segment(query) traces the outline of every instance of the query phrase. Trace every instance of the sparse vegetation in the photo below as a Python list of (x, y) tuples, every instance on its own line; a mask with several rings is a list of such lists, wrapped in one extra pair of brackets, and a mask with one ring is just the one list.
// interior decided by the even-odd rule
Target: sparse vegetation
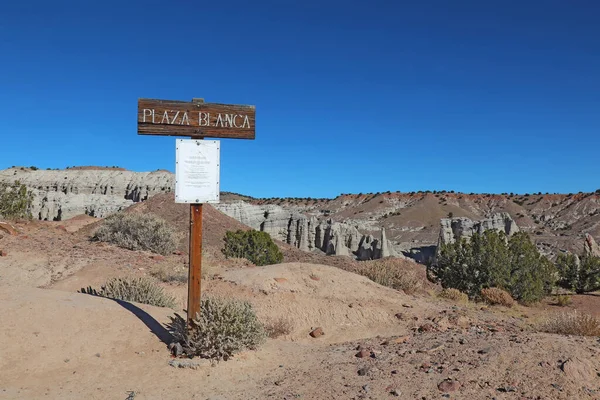
[(467, 303), (469, 299), (467, 294), (453, 288), (446, 288), (441, 291), (438, 295), (438, 297), (454, 301), (461, 303)]
[(225, 245), (222, 251), (225, 256), (229, 258), (244, 258), (259, 266), (274, 264), (279, 263), (283, 261), (283, 255), (268, 233), (254, 230), (239, 230), (235, 232), (227, 231), (225, 238)]
[(512, 297), (522, 302), (527, 303), (538, 301), (551, 291), (554, 283), (554, 266), (548, 259), (541, 255), (526, 233), (520, 232), (507, 239), (503, 233), (489, 230), (481, 234), (474, 234), (469, 241), (465, 239), (451, 244), (443, 245), (435, 263), (428, 266), (428, 272), (431, 277), (439, 282), (446, 288), (455, 288), (468, 294), (470, 298), (480, 298), (482, 289), (493, 287), (504, 289), (510, 293)]
[(103, 241), (114, 244), (118, 246), (132, 250), (145, 250), (164, 255), (170, 254), (176, 249), (177, 243), (177, 239), (173, 230), (165, 221), (158, 217), (151, 214), (125, 213), (119, 213), (111, 216), (106, 219), (103, 224), (95, 233), (91, 240)]
[(0, 217), (7, 219), (28, 219), (32, 218), (31, 211), (34, 194), (23, 184), (16, 180), (12, 185), (4, 182), (0, 182)]
[(290, 334), (292, 329), (291, 326), (291, 321), (287, 318), (281, 317), (279, 318), (271, 319), (267, 321), (264, 325), (265, 331), (269, 338), (276, 338)]
[(515, 302), (511, 295), (507, 292), (501, 289), (492, 287), (493, 288), (485, 288), (481, 290), (481, 298), (488, 303), (492, 305), (500, 305), (508, 307), (512, 307), (515, 303)]
[(79, 292), (124, 301), (141, 303), (161, 307), (175, 308), (176, 302), (174, 297), (165, 293), (164, 289), (153, 280), (146, 277), (128, 277), (124, 278), (116, 278), (110, 279), (102, 286), (100, 290), (93, 289), (92, 287), (83, 288)]
[(182, 345), (184, 353), (189, 357), (198, 357), (216, 360), (227, 360), (239, 351), (246, 349), (255, 349), (265, 340), (266, 334), (264, 327), (259, 321), (250, 303), (243, 301), (210, 297), (206, 297), (201, 300), (201, 313), (192, 320), (189, 328), (185, 319), (176, 314), (171, 320), (168, 328), (175, 340)]
[[(188, 282), (188, 269), (181, 267), (175, 267), (163, 265), (159, 265), (151, 269), (150, 274), (154, 277), (163, 282), (173, 284), (184, 284)], [(205, 268), (203, 264), (202, 273), (204, 275)]]
[(569, 312), (558, 313), (550, 315), (538, 325), (538, 329), (543, 332), (565, 335), (590, 336), (600, 336), (600, 320), (597, 318), (591, 315), (574, 311)]
[(392, 260), (383, 259), (374, 261), (361, 263), (358, 273), (381, 285), (393, 288), (397, 290), (401, 290), (408, 294), (414, 293), (422, 289), (423, 283), (415, 271), (402, 268)]

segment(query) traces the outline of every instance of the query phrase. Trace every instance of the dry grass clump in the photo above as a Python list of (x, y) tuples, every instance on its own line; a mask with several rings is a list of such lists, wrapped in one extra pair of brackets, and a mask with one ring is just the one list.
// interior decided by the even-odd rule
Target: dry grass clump
[(124, 248), (132, 250), (145, 250), (164, 255), (169, 254), (176, 250), (177, 240), (174, 230), (169, 226), (167, 222), (160, 218), (151, 214), (125, 213), (117, 213), (105, 219), (103, 224), (97, 229), (92, 238), (94, 240), (111, 243)]
[(164, 289), (153, 280), (146, 277), (132, 277), (128, 278), (113, 278), (109, 280), (97, 290), (90, 287), (86, 288), (82, 288), (80, 292), (93, 295), (130, 302), (136, 302), (161, 307), (175, 308), (176, 304), (175, 298), (169, 294), (165, 293)]
[[(188, 282), (188, 277), (189, 273), (188, 268), (183, 267), (179, 266), (175, 267), (162, 264), (164, 265), (158, 265), (152, 268), (150, 272), (151, 275), (161, 281), (166, 283), (178, 285), (185, 284)], [(204, 267), (202, 272), (204, 273)]]
[(571, 296), (563, 294), (556, 296), (556, 305), (563, 307), (570, 305), (572, 303), (572, 299)]
[(362, 263), (356, 272), (367, 277), (378, 284), (392, 288), (397, 290), (401, 290), (408, 294), (415, 293), (423, 288), (423, 281), (414, 270), (402, 268), (392, 260), (376, 260)]
[(287, 318), (281, 317), (279, 318), (271, 319), (267, 321), (264, 325), (265, 331), (268, 337), (273, 339), (290, 334), (292, 330), (291, 321)]
[(538, 329), (543, 332), (565, 335), (590, 336), (600, 336), (600, 320), (590, 314), (580, 313), (576, 311), (553, 314), (538, 325)]
[(508, 307), (512, 307), (515, 303), (515, 301), (509, 293), (499, 288), (485, 288), (481, 290), (481, 296), (483, 300), (492, 305), (502, 305)]
[(464, 293), (457, 289), (453, 288), (446, 288), (441, 291), (438, 295), (441, 299), (442, 298), (462, 303), (466, 303), (469, 301), (468, 296), (466, 293)]
[(181, 344), (184, 354), (190, 357), (200, 357), (215, 360), (227, 360), (236, 353), (245, 349), (256, 349), (265, 339), (266, 335), (264, 327), (259, 321), (250, 303), (232, 299), (225, 299), (213, 297), (204, 297), (201, 301), (201, 312), (190, 324), (189, 329), (185, 319), (176, 314), (167, 326), (176, 342)]

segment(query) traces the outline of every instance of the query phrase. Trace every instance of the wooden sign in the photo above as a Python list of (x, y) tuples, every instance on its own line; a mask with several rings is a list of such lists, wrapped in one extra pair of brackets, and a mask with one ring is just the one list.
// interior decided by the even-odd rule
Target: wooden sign
[(246, 105), (235, 105), (212, 103), (205, 103), (197, 100), (191, 102), (149, 99), (138, 99), (138, 134), (143, 135), (178, 136), (187, 136), (195, 138), (213, 137), (220, 138), (255, 139), (255, 107)]

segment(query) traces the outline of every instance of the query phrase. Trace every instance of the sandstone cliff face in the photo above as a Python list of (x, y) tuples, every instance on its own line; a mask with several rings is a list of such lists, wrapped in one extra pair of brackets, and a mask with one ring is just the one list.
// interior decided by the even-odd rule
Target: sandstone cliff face
[(439, 236), (438, 247), (443, 244), (453, 243), (463, 238), (470, 238), (475, 233), (480, 234), (488, 230), (495, 230), (500, 232), (504, 232), (509, 237), (520, 230), (516, 223), (508, 213), (504, 212), (501, 213), (496, 213), (489, 217), (480, 221), (474, 221), (468, 218), (445, 218), (440, 221), (441, 227)]
[(146, 172), (136, 172), (117, 170), (37, 170), (14, 168), (0, 171), (0, 181), (11, 182), (18, 180), (32, 190), (34, 194), (33, 208), (32, 212), (34, 217), (43, 220), (60, 220), (67, 219), (80, 214), (85, 214), (97, 217), (105, 217), (158, 193), (169, 192), (174, 189), (174, 175), (166, 171)]
[(285, 242), (305, 251), (319, 250), (329, 255), (339, 255), (350, 256), (355, 255), (357, 259), (362, 260), (376, 259), (391, 256), (398, 256), (387, 239), (383, 229), (381, 238), (377, 239), (370, 235), (363, 235), (356, 227), (329, 219), (321, 220), (314, 216), (309, 217), (294, 209), (285, 209), (276, 205), (257, 206), (242, 201), (230, 203), (224, 203), (213, 205), (220, 211), (255, 229), (267, 232), (274, 238)]

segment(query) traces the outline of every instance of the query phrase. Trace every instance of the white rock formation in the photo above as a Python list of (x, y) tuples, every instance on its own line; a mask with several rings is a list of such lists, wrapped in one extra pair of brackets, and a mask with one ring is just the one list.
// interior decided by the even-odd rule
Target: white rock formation
[(114, 169), (92, 170), (35, 170), (15, 168), (0, 170), (0, 181), (11, 183), (18, 180), (32, 190), (35, 196), (32, 211), (34, 218), (45, 220), (60, 220), (67, 219), (80, 214), (85, 214), (97, 217), (104, 217), (127, 207), (136, 202), (142, 201), (157, 193), (170, 192), (174, 190), (174, 174), (167, 171), (143, 172), (124, 171)]
[(507, 212), (493, 214), (489, 218), (478, 221), (474, 221), (468, 218), (461, 217), (453, 218), (445, 218), (440, 220), (441, 228), (439, 236), (438, 245), (452, 243), (463, 238), (469, 238), (475, 233), (480, 234), (488, 230), (496, 230), (500, 232), (504, 232), (509, 237), (520, 230), (516, 223)]
[(305, 251), (319, 250), (329, 255), (354, 255), (360, 260), (365, 260), (393, 256), (399, 256), (394, 250), (393, 246), (385, 237), (385, 231), (382, 230), (382, 240), (375, 239), (368, 235), (364, 235), (354, 226), (330, 220), (320, 220), (315, 217), (308, 217), (294, 209), (288, 210), (276, 205), (257, 206), (242, 201), (237, 202), (216, 204), (215, 207), (227, 215), (255, 229), (267, 232), (274, 238), (285, 242)]

